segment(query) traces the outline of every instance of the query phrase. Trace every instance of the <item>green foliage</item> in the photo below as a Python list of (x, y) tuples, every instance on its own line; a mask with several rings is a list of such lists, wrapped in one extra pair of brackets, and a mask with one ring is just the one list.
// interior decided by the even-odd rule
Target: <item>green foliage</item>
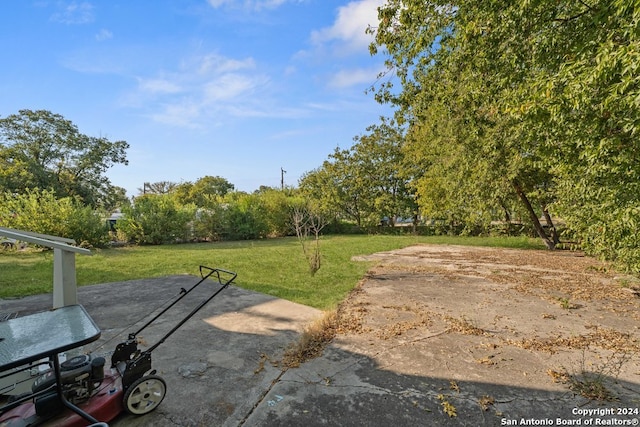
[(380, 25), (368, 30), (376, 36), (371, 53), (384, 52), (388, 69), (398, 77), (399, 89), (390, 78), (377, 88), (376, 99), (395, 105), (397, 121), (408, 125), (404, 169), (409, 172), (423, 213), (445, 219), (485, 226), (498, 212), (511, 213), (517, 201), (549, 248), (556, 242), (541, 228), (538, 217), (552, 212), (564, 219), (588, 252), (616, 261), (629, 270), (640, 271), (640, 248), (635, 237), (640, 203), (640, 151), (636, 142), (640, 127), (640, 31), (640, 3), (617, 0), (606, 0), (594, 3), (547, 0), (504, 2), (469, 0), (449, 2), (425, 0), (388, 0), (379, 10)]
[(223, 197), (234, 190), (234, 185), (229, 182), (224, 178), (217, 176), (206, 176), (197, 180), (195, 183), (187, 182), (178, 185), (171, 190), (182, 204), (192, 203), (199, 207), (210, 207), (218, 202)]
[(189, 240), (191, 236), (191, 225), (196, 209), (194, 205), (179, 205), (171, 196), (150, 194), (136, 198), (134, 205), (122, 207), (124, 218), (117, 221), (116, 228), (127, 236), (130, 241), (140, 244), (151, 244), (174, 243)]
[(259, 239), (265, 237), (268, 231), (266, 223), (260, 214), (260, 210), (255, 207), (245, 207), (238, 205), (230, 205), (224, 212), (223, 218), (224, 224), (222, 235), (224, 240), (248, 240)]
[(266, 216), (266, 210), (262, 201), (258, 195), (250, 195), (242, 193), (234, 193), (230, 199), (225, 201), (222, 218), (223, 224), (222, 236), (224, 240), (248, 240), (264, 238), (269, 234), (269, 229)]
[(315, 275), (320, 268), (322, 263), (322, 257), (320, 249), (320, 237), (322, 231), (328, 223), (328, 219), (323, 214), (310, 200), (302, 203), (294, 208), (292, 214), (292, 219), (295, 232), (309, 266), (310, 275)]
[(44, 189), (51, 190), (59, 197), (78, 197), (84, 204), (105, 207), (115, 199), (120, 190), (111, 185), (105, 174), (108, 168), (117, 163), (127, 164), (125, 152), (129, 146), (125, 141), (112, 142), (103, 137), (92, 137), (81, 134), (74, 124), (61, 116), (45, 110), (21, 110), (17, 113), (0, 119), (0, 191), (7, 191), (20, 194), (30, 189)]
[(407, 179), (402, 173), (402, 156), (403, 130), (390, 121), (383, 119), (380, 125), (369, 126), (368, 133), (355, 138), (356, 143), (349, 149), (345, 150), (336, 149), (322, 167), (305, 175), (300, 182), (301, 192), (305, 197), (316, 201), (322, 211), (328, 214), (332, 212), (335, 217), (354, 221), (359, 226), (365, 227), (378, 225), (383, 217), (389, 218), (393, 222), (396, 217), (413, 217), (417, 209), (412, 192), (407, 188)]
[[(231, 192), (223, 196), (210, 193), (198, 194), (192, 191), (195, 186), (182, 184), (168, 194), (149, 194), (137, 197), (132, 205), (123, 207), (124, 219), (118, 221), (117, 226), (120, 234), (133, 243), (144, 244), (155, 244), (197, 241), (243, 240), (283, 236), (293, 233), (291, 214), (293, 207), (298, 200), (293, 191), (286, 192), (271, 189), (251, 194), (239, 192)], [(198, 205), (188, 200), (198, 200)], [(190, 191), (184, 193), (185, 188)]]
[(294, 208), (302, 203), (301, 197), (295, 195), (294, 191), (283, 191), (275, 189), (265, 189), (255, 195), (259, 198), (264, 209), (265, 220), (268, 230), (269, 237), (282, 237), (294, 234), (294, 227), (292, 223), (292, 215)]
[(67, 197), (58, 199), (51, 190), (26, 190), (24, 194), (0, 193), (0, 226), (1, 226), (74, 239), (78, 243), (84, 246), (102, 247), (108, 242), (108, 235), (106, 227), (100, 215), (88, 206), (84, 206), (78, 199)]
[(109, 186), (107, 192), (102, 194), (101, 203), (100, 209), (104, 210), (106, 212), (112, 212), (125, 206), (130, 205), (131, 202), (128, 197), (126, 193), (126, 189), (121, 187), (115, 186)]
[(195, 214), (195, 219), (193, 223), (193, 238), (197, 241), (221, 241), (224, 234), (224, 219), (225, 209), (223, 205), (219, 204), (214, 204), (207, 208), (198, 208)]
[(324, 161), (322, 167), (315, 169), (304, 174), (300, 181), (300, 191), (303, 198), (316, 201), (320, 205), (322, 209), (328, 212), (332, 212), (332, 216), (337, 220), (339, 216), (357, 221), (358, 217), (357, 212), (357, 200), (349, 200), (341, 183), (337, 168), (337, 166), (329, 161)]

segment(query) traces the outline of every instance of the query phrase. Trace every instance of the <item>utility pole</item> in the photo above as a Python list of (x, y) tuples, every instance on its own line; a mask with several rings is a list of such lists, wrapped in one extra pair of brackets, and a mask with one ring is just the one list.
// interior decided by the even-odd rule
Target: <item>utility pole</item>
[(281, 166), (281, 190), (284, 190), (284, 175), (286, 172)]

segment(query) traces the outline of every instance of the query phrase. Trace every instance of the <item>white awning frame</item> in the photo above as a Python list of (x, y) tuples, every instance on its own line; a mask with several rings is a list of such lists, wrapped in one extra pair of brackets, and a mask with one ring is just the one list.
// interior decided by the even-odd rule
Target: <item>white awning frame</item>
[(78, 303), (77, 298), (77, 284), (76, 279), (75, 256), (76, 253), (88, 255), (92, 255), (91, 251), (87, 249), (73, 246), (76, 242), (72, 239), (20, 230), (3, 227), (0, 227), (0, 236), (10, 238), (54, 249), (53, 281), (53, 308), (57, 308)]

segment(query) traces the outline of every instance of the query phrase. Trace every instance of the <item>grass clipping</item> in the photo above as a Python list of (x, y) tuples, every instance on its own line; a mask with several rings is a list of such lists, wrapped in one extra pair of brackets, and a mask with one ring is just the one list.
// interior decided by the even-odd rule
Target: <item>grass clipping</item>
[(295, 342), (285, 351), (282, 361), (282, 365), (287, 368), (294, 368), (307, 361), (321, 355), (325, 347), (336, 335), (338, 328), (338, 315), (336, 311), (326, 312), (323, 317), (315, 321), (304, 329), (299, 339)]

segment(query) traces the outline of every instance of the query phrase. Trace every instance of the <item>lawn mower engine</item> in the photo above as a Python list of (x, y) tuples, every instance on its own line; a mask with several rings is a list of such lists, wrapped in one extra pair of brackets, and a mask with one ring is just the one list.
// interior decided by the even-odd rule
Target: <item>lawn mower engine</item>
[[(67, 400), (76, 405), (86, 402), (93, 395), (95, 390), (99, 387), (104, 379), (104, 371), (105, 359), (101, 357), (93, 357), (89, 355), (79, 355), (60, 364), (62, 392)], [(34, 400), (35, 411), (38, 416), (47, 418), (62, 411), (64, 407), (58, 395), (54, 370), (50, 370), (37, 378), (32, 387), (32, 394), (40, 394)]]

